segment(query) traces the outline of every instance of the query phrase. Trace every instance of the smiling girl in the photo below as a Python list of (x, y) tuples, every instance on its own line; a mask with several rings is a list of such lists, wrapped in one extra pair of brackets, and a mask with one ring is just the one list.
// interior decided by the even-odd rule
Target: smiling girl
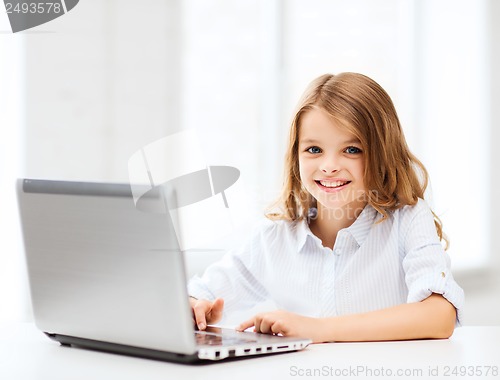
[(451, 275), (449, 257), (445, 251), (448, 243), (443, 234), (441, 222), (423, 199), (428, 179), (426, 168), (409, 150), (393, 104), (389, 96), (375, 81), (361, 74), (344, 73), (336, 75), (324, 75), (314, 80), (305, 92), (292, 123), (285, 167), (285, 179), (278, 212), (268, 214), (268, 220), (262, 223), (240, 249), (228, 253), (222, 261), (209, 267), (201, 278), (195, 277), (189, 283), (190, 301), (198, 328), (204, 329), (207, 323), (219, 322), (224, 306), (226, 312), (249, 307), (270, 299), (278, 306), (278, 310), (257, 314), (237, 327), (241, 331), (253, 326), (256, 332), (311, 338), (314, 342), (394, 340), (449, 337), (460, 320), (465, 295)]

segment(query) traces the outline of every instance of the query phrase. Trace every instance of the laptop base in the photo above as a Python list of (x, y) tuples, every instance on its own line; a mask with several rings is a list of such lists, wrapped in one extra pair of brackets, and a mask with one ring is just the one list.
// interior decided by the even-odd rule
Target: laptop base
[[(114, 354), (120, 354), (128, 356), (175, 363), (197, 365), (208, 365), (218, 363), (221, 361), (215, 360), (200, 359), (196, 353), (188, 355), (137, 347), (111, 343), (64, 335), (44, 332), (49, 338), (61, 344), (61, 346), (87, 349)], [(223, 360), (224, 362), (244, 360), (266, 356), (277, 355), (281, 355), (298, 351), (296, 350), (289, 350), (289, 351), (266, 353), (244, 356), (237, 356), (233, 354)]]
[(156, 360), (189, 364), (206, 362), (206, 360), (201, 360), (196, 353), (189, 355), (137, 347), (113, 343), (98, 341), (90, 339), (76, 337), (58, 334), (54, 334), (45, 332), (48, 337), (64, 346), (76, 346), (109, 353), (116, 353), (124, 355)]

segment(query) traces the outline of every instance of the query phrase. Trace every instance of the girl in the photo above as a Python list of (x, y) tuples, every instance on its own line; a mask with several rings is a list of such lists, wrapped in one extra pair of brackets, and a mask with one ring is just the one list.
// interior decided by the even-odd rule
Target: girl
[(280, 310), (257, 314), (237, 327), (241, 331), (253, 326), (256, 332), (311, 338), (315, 342), (396, 340), (430, 338), (448, 338), (460, 320), (465, 295), (452, 276), (441, 223), (423, 199), (428, 180), (427, 170), (409, 150), (393, 104), (387, 93), (372, 79), (357, 73), (343, 73), (338, 75), (323, 75), (313, 81), (305, 92), (292, 123), (285, 165), (285, 181), (279, 205), (279, 212), (271, 213), (239, 250), (227, 254), (221, 261), (209, 267), (201, 278), (195, 277), (189, 283), (190, 301), (198, 328), (204, 330), (207, 323), (219, 322), (225, 303), (227, 312), (252, 306), (266, 300), (273, 300)]

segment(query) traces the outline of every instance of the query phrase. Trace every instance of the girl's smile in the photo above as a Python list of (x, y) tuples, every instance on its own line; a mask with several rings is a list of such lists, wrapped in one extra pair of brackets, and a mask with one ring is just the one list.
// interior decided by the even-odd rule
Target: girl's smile
[(343, 179), (337, 178), (330, 178), (332, 179), (315, 180), (316, 183), (322, 191), (330, 192), (334, 192), (339, 191), (343, 189), (348, 185), (352, 182), (351, 181)]

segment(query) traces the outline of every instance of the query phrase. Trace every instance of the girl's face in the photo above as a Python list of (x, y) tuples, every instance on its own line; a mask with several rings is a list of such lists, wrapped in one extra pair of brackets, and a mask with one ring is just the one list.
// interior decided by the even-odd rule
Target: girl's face
[[(328, 114), (321, 109), (312, 109), (303, 114), (300, 121), (299, 144), (299, 161), (300, 177), (303, 185), (307, 190), (318, 202), (318, 209), (328, 209), (332, 211), (348, 211), (350, 205), (354, 216), (365, 204), (364, 198), (365, 190), (363, 177), (364, 171), (364, 161), (360, 143), (358, 139), (330, 118)], [(350, 215), (332, 213), (332, 215), (342, 219)]]

